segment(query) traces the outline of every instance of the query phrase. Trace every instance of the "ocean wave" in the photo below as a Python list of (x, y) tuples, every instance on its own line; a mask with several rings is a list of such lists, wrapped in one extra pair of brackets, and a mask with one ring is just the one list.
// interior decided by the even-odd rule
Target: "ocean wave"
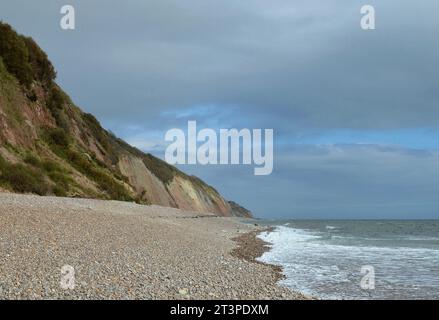
[[(418, 295), (423, 294), (423, 286), (427, 288), (434, 287), (438, 288), (435, 294), (439, 296), (439, 271), (437, 267), (439, 263), (439, 250), (428, 248), (382, 247), (365, 244), (361, 245), (340, 245), (325, 237), (326, 232), (314, 231), (283, 226), (278, 226), (271, 232), (266, 232), (259, 235), (261, 239), (271, 244), (271, 250), (263, 254), (259, 259), (260, 261), (281, 266), (286, 277), (280, 284), (310, 295), (331, 299), (358, 298), (387, 298), (395, 296), (402, 297), (404, 293)], [(373, 265), (379, 275), (378, 281), (380, 287), (372, 293), (366, 292), (358, 286), (362, 276), (361, 267), (365, 265)]]

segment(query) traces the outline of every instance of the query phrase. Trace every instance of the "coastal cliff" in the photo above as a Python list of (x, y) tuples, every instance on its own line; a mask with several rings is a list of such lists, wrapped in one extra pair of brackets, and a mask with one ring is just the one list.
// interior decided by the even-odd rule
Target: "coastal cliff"
[(150, 154), (146, 154), (128, 144), (103, 128), (94, 116), (83, 112), (55, 82), (56, 72), (43, 50), (30, 38), (19, 35), (8, 24), (0, 23), (0, 190), (21, 193), (118, 200), (165, 206), (199, 212), (209, 212), (222, 216), (233, 216), (237, 211), (215, 189), (196, 177), (187, 175), (176, 168)]

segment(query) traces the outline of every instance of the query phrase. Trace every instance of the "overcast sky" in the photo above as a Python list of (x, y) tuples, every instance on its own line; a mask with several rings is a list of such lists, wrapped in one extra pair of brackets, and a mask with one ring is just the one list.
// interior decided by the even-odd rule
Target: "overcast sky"
[[(230, 199), (239, 202), (260, 217), (323, 218), (439, 218), (439, 25), (437, 0), (410, 1), (406, 0), (251, 0), (247, 1), (225, 0), (136, 0), (124, 1), (96, 0), (47, 1), (17, 0), (0, 2), (0, 18), (24, 34), (32, 36), (48, 54), (58, 72), (58, 81), (83, 110), (95, 114), (105, 127), (139, 148), (164, 158), (164, 133), (174, 127), (185, 129), (188, 120), (196, 120), (200, 128), (273, 128), (275, 133), (274, 172), (269, 176), (253, 176), (253, 166), (181, 166), (184, 171), (198, 175)], [(375, 5), (377, 30), (365, 31), (360, 28), (360, 7), (365, 4)], [(76, 31), (66, 31), (59, 27), (60, 9), (66, 3), (76, 8)]]

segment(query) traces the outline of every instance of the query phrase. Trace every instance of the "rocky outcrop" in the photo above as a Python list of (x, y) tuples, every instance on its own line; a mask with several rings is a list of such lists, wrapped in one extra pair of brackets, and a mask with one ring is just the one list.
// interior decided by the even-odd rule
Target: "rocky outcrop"
[(228, 201), (229, 204), (231, 208), (231, 214), (234, 216), (247, 218), (251, 218), (253, 217), (251, 211), (241, 206), (235, 202), (233, 201)]

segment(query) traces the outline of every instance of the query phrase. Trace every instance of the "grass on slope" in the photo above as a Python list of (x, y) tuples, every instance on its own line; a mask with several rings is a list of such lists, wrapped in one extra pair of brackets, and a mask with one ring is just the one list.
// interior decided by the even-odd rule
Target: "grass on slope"
[(43, 174), (38, 170), (28, 166), (21, 164), (10, 164), (4, 159), (0, 155), (0, 183), (1, 185), (11, 189), (16, 192), (23, 193), (33, 193), (41, 195), (45, 195), (50, 191), (50, 187)]
[(46, 128), (43, 137), (45, 141), (56, 155), (65, 160), (75, 168), (97, 184), (99, 188), (107, 193), (110, 199), (125, 201), (134, 201), (127, 189), (108, 172), (103, 167), (98, 165), (87, 153), (75, 150), (71, 143), (71, 139), (67, 133), (63, 130), (58, 128)]
[(14, 78), (8, 73), (1, 57), (0, 58), (0, 90), (1, 100), (4, 104), (4, 110), (7, 114), (9, 119), (14, 127), (20, 126), (23, 122), (23, 117), (20, 111), (18, 110), (17, 105), (21, 103), (17, 99), (18, 93), (18, 87)]

